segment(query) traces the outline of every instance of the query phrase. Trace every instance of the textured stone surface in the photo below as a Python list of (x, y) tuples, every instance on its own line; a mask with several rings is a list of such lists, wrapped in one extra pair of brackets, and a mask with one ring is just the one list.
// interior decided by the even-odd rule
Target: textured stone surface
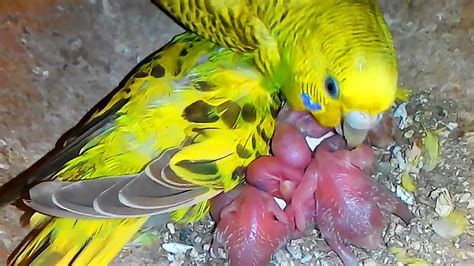
[[(16, 0), (3, 0), (0, 4), (0, 183), (4, 183), (32, 164), (49, 150), (63, 133), (77, 122), (96, 102), (113, 89), (136, 63), (165, 43), (181, 29), (147, 0), (48, 0), (38, 1)], [(440, 108), (451, 114), (463, 130), (474, 130), (472, 123), (474, 92), (474, 15), (474, 2), (469, 0), (441, 0), (437, 1), (419, 0), (402, 0), (398, 1), (382, 0), (381, 4), (391, 28), (399, 54), (401, 85), (412, 89), (419, 94), (426, 94), (431, 104), (414, 106), (436, 113)], [(13, 207), (0, 208), (0, 264), (4, 264), (6, 257), (28, 232), (27, 228), (22, 228), (19, 222), (20, 211)], [(160, 242), (146, 248), (128, 248), (113, 264), (128, 265), (161, 264), (171, 258), (161, 249)], [(181, 234), (167, 235), (163, 238), (195, 245), (194, 253), (201, 262), (209, 255), (199, 257), (195, 254), (206, 254), (209, 227), (205, 224), (176, 229), (186, 233), (184, 240)], [(334, 255), (328, 256), (325, 250), (311, 250), (320, 240), (311, 237), (298, 243), (303, 253), (303, 262), (314, 262), (314, 258), (328, 258), (334, 261)], [(429, 249), (422, 248), (415, 253), (433, 262), (446, 262), (459, 261), (452, 245), (451, 249), (437, 256), (428, 255)], [(432, 232), (420, 229), (409, 233), (413, 240), (399, 239), (408, 243), (430, 239)], [(473, 165), (470, 161), (460, 162), (458, 157), (450, 156), (457, 159), (446, 159), (444, 165), (456, 165), (470, 173)], [(282, 262), (292, 260), (291, 254), (286, 251), (276, 254), (276, 260)], [(472, 245), (461, 245), (461, 249), (466, 255), (465, 263), (473, 253)], [(186, 238), (188, 233), (201, 235), (202, 242), (197, 244)], [(463, 135), (448, 142), (453, 147), (462, 147)], [(372, 262), (383, 263), (385, 257), (374, 254)], [(190, 262), (189, 258), (176, 256), (175, 260)], [(443, 157), (448, 158), (449, 152), (444, 152)], [(454, 183), (457, 178), (446, 178)], [(214, 259), (213, 263), (220, 263), (220, 259)], [(418, 197), (429, 197), (421, 193)]]

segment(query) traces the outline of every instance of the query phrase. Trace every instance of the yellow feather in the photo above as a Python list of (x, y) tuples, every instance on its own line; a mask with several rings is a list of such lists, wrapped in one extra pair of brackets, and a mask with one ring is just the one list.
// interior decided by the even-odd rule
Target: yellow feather
[[(311, 111), (322, 125), (334, 128), (350, 111), (360, 111), (374, 116), (389, 109), (394, 101), (397, 88), (397, 58), (390, 32), (378, 7), (375, 0), (316, 0), (260, 1), (237, 0), (233, 1), (202, 0), (160, 0), (155, 2), (190, 30), (216, 43), (251, 56), (261, 71), (270, 75), (274, 83), (282, 85), (283, 93), (289, 105), (295, 109)], [(336, 93), (332, 94), (326, 89), (326, 81), (328, 77), (335, 79)], [(303, 100), (302, 93), (309, 95), (312, 103), (318, 104), (321, 108), (315, 108)], [(396, 94), (404, 99), (405, 95)]]
[[(135, 234), (148, 218), (120, 220), (85, 220), (79, 221), (74, 219), (58, 218), (52, 218), (36, 213), (31, 218), (32, 225), (40, 231), (34, 238), (30, 240), (15, 260), (17, 262), (27, 262), (33, 265), (68, 265), (76, 257), (74, 261), (74, 265), (107, 265), (123, 247)], [(43, 252), (31, 261), (28, 258), (45, 247), (48, 252)]]
[[(195, 184), (209, 187), (214, 194), (216, 189), (230, 190), (243, 180), (243, 169), (255, 158), (261, 154), (268, 154), (269, 142), (275, 123), (275, 112), (281, 105), (277, 88), (272, 87), (245, 56), (221, 50), (216, 46), (191, 34), (182, 34), (142, 64), (109, 100), (103, 109), (99, 109), (87, 120), (91, 125), (98, 119), (112, 119), (100, 127), (82, 147), (79, 153), (59, 168), (51, 178), (72, 181), (140, 173), (147, 164), (169, 148), (183, 147), (170, 159), (170, 165), (177, 175)], [(37, 213), (32, 216), (31, 223), (34, 230), (9, 261), (13, 264), (29, 263), (47, 265), (107, 265), (148, 219), (147, 217), (129, 219), (89, 220), (48, 217)], [(209, 202), (202, 202), (193, 207), (175, 211), (170, 216), (175, 220), (189, 222), (204, 218), (209, 209)], [(110, 113), (118, 105), (119, 109)]]

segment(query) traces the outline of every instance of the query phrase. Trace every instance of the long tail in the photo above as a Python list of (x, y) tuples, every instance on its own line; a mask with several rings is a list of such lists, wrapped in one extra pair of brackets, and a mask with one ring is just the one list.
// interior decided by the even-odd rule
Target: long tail
[(24, 241), (14, 252), (9, 259), (8, 264), (11, 265), (108, 265), (113, 259), (147, 221), (148, 217), (128, 219), (100, 220), (81, 220), (66, 218), (51, 218), (35, 212), (31, 219), (31, 223), (34, 229), (31, 233)]

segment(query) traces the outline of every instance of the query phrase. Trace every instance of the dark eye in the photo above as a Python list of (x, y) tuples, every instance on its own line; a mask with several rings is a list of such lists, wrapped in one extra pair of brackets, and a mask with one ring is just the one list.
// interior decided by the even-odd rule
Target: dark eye
[(336, 81), (333, 77), (329, 76), (325, 78), (325, 88), (327, 92), (331, 97), (336, 98), (339, 96), (339, 89)]

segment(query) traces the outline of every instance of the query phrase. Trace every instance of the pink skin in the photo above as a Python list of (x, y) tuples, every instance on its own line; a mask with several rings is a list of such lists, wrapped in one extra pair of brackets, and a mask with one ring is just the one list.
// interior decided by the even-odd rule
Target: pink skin
[(300, 132), (294, 125), (286, 123), (279, 123), (275, 131), (274, 135), (272, 139), (272, 151), (274, 155), (280, 159), (287, 165), (297, 168), (304, 168), (310, 163), (311, 159), (312, 153), (307, 144), (304, 137)]
[[(350, 162), (361, 169), (369, 173), (373, 171), (375, 164), (375, 158), (372, 150), (369, 146), (365, 145), (361, 145), (347, 153), (342, 154), (344, 155), (339, 155), (338, 159)], [(334, 135), (324, 140), (317, 148), (318, 150), (323, 149), (332, 152), (340, 150), (347, 150), (347, 146), (345, 141), (342, 136), (338, 135)]]
[(232, 191), (232, 193), (222, 194), (211, 200), (211, 213), (214, 218), (219, 217), (215, 235), (212, 247), (215, 252), (218, 247), (223, 247), (228, 251), (229, 261), (231, 265), (265, 265), (269, 262), (274, 251), (278, 249), (284, 243), (294, 227), (283, 210), (278, 206), (271, 195), (246, 184), (245, 183)]
[(372, 168), (374, 163), (373, 156), (368, 146), (362, 146), (352, 151), (342, 150), (332, 152), (320, 148), (316, 150), (315, 158), (308, 167), (302, 180), (296, 189), (291, 203), (294, 207), (296, 227), (300, 230), (304, 230), (312, 220), (307, 220), (303, 210), (306, 206), (305, 202), (312, 199), (316, 202), (316, 223), (328, 244), (339, 256), (346, 265), (357, 265), (358, 261), (348, 247), (348, 243), (366, 249), (377, 249), (383, 247), (382, 232), (391, 212), (402, 218), (407, 225), (413, 216), (406, 206), (392, 193), (383, 187), (373, 182), (365, 171)]
[(211, 216), (217, 225), (220, 221), (220, 215), (223, 209), (231, 204), (234, 199), (238, 197), (241, 193), (241, 187), (245, 185), (239, 185), (239, 186), (225, 193), (221, 193), (215, 197), (211, 199), (210, 204), (210, 211), (209, 211)]
[(386, 112), (381, 120), (374, 129), (371, 130), (368, 135), (368, 141), (373, 145), (380, 148), (386, 148), (391, 145), (394, 141), (393, 136), (394, 132), (393, 119), (391, 115), (387, 113)]
[[(231, 263), (238, 265), (254, 265), (267, 264), (274, 251), (288, 239), (302, 236), (295, 229), (292, 206), (287, 207), (284, 211), (277, 205), (272, 196), (281, 197), (289, 203), (294, 190), (304, 174), (304, 170), (311, 161), (312, 153), (305, 141), (305, 136), (300, 132), (304, 131), (315, 137), (321, 136), (328, 132), (327, 128), (321, 127), (307, 118), (311, 115), (306, 112), (294, 112), (287, 108), (279, 115), (277, 128), (272, 139), (272, 149), (275, 156), (262, 156), (250, 164), (247, 169), (246, 175), (249, 185), (242, 185), (228, 193), (223, 193), (212, 199), (210, 213), (217, 224), (216, 233), (213, 244), (214, 249), (221, 246), (227, 249)], [(314, 210), (314, 200), (311, 205), (306, 207), (307, 210)], [(308, 214), (313, 217), (314, 211)]]
[(347, 144), (343, 137), (340, 135), (336, 134), (322, 141), (318, 148), (323, 148), (329, 151), (334, 151), (347, 148)]
[[(299, 182), (304, 174), (304, 170), (311, 161), (312, 157), (312, 153), (307, 144), (304, 136), (295, 125), (298, 121), (307, 116), (307, 112), (290, 112), (288, 108), (284, 108), (284, 110), (280, 113), (277, 126), (272, 141), (272, 151), (275, 156), (262, 156), (251, 163), (248, 167), (246, 173), (247, 182), (252, 185), (261, 190), (283, 199), (288, 202), (290, 202), (291, 197), (296, 186)], [(307, 128), (317, 128), (314, 125), (308, 124)]]
[(330, 128), (321, 126), (315, 119), (313, 115), (306, 111), (294, 111), (290, 109), (286, 104), (282, 109), (278, 115), (278, 124), (285, 123), (291, 124), (297, 128), (300, 133), (304, 136), (309, 136), (314, 138), (318, 138), (333, 130)]
[[(363, 145), (349, 151), (343, 138), (337, 134), (324, 140), (313, 155), (305, 141), (305, 136), (320, 137), (330, 131), (316, 123), (308, 112), (295, 112), (286, 107), (279, 114), (277, 126), (272, 142), (272, 149), (274, 156), (262, 156), (254, 161), (248, 166), (246, 174), (248, 185), (242, 185), (228, 193), (217, 196), (211, 202), (211, 214), (217, 223), (217, 231), (212, 248), (222, 246), (227, 249), (231, 264), (242, 265), (263, 265), (268, 263), (273, 252), (289, 239), (299, 237), (305, 229), (316, 224), (329, 245), (340, 257), (346, 265), (357, 265), (357, 259), (348, 247), (348, 243), (368, 250), (383, 247), (382, 232), (390, 213), (395, 213), (408, 223), (412, 215), (403, 203), (384, 187), (372, 182), (368, 173), (373, 172), (375, 163), (374, 155), (370, 147)], [(373, 133), (369, 136), (373, 144), (386, 145), (392, 139), (388, 124), (380, 124), (381, 132)], [(283, 198), (288, 204), (283, 211), (279, 208), (272, 196)]]
[[(274, 156), (261, 156), (249, 165), (246, 171), (247, 182), (251, 185), (274, 196), (281, 198), (289, 203), (296, 187), (304, 173), (304, 169), (289, 166), (278, 157)], [(309, 159), (311, 159), (310, 155), (309, 153)]]

